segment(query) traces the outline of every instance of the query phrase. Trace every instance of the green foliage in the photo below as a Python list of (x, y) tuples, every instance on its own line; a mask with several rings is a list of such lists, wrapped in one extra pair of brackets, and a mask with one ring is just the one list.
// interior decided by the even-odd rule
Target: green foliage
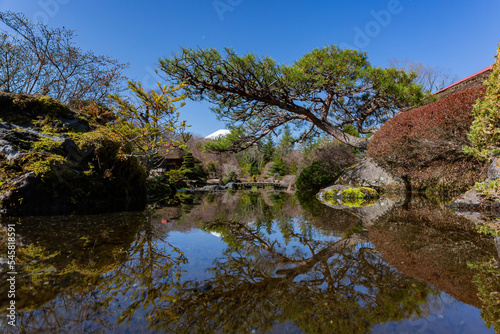
[(244, 135), (244, 130), (241, 128), (236, 127), (236, 128), (231, 129), (230, 133), (224, 136), (219, 136), (216, 140), (210, 141), (204, 144), (202, 148), (204, 152), (208, 152), (221, 153), (231, 151), (237, 152), (240, 149), (233, 150), (234, 147), (239, 147), (242, 143), (241, 139)]
[(275, 152), (275, 148), (274, 143), (271, 136), (266, 136), (266, 140), (262, 146), (261, 145), (261, 149), (263, 156), (263, 158), (262, 158), (264, 165), (271, 161), (272, 161)]
[(483, 320), (488, 328), (492, 326), (499, 329), (500, 323), (500, 308), (498, 307), (500, 304), (500, 264), (497, 259), (493, 258), (489, 261), (483, 262), (468, 263), (468, 267), (476, 271), (477, 273), (474, 277), (473, 281), (476, 285), (478, 289), (478, 295), (483, 304), (483, 308), (481, 314)]
[(486, 93), (483, 99), (478, 99), (472, 110), (474, 117), (468, 136), (471, 145), (466, 147), (465, 151), (470, 154), (483, 159), (487, 159), (490, 153), (500, 153), (500, 43), (499, 41), (495, 63), (493, 66), (492, 72), (484, 84), (487, 88)]
[(491, 201), (500, 202), (500, 181), (498, 178), (497, 180), (493, 180), (485, 182), (479, 182), (475, 184), (473, 188), (478, 192), (482, 194), (486, 199)]
[[(164, 149), (166, 143), (181, 148), (185, 146), (182, 142), (166, 139), (166, 134), (170, 137), (176, 134), (186, 136), (185, 131), (187, 126), (185, 121), (179, 121), (179, 113), (177, 110), (184, 105), (184, 95), (176, 96), (177, 92), (186, 86), (181, 84), (176, 87), (158, 84), (158, 92), (154, 91), (145, 91), (140, 82), (136, 82), (128, 81), (128, 88), (133, 92), (140, 102), (137, 106), (117, 95), (111, 95), (111, 98), (117, 103), (113, 109), (117, 112), (117, 119), (115, 123), (110, 126), (121, 138), (123, 145), (129, 147), (130, 155), (138, 157), (146, 168), (147, 172), (156, 167), (155, 164), (159, 155)], [(175, 106), (177, 102), (181, 102), (179, 106)]]
[(224, 184), (227, 184), (232, 182), (236, 182), (238, 181), (236, 173), (234, 171), (230, 171), (232, 172), (229, 172), (228, 176), (222, 180)]
[(295, 185), (298, 192), (306, 194), (313, 194), (317, 193), (320, 189), (333, 184), (338, 177), (340, 172), (333, 171), (330, 169), (326, 168), (324, 164), (320, 161), (314, 161), (313, 163), (304, 169), (298, 177)]
[(274, 164), (273, 164), (270, 170), (273, 174), (278, 174), (279, 176), (283, 176), (288, 174), (289, 172), (289, 170), (285, 164), (282, 157), (274, 159)]
[(359, 137), (359, 133), (355, 126), (352, 124), (346, 124), (345, 126), (344, 124), (343, 130), (344, 132), (353, 136)]
[(179, 167), (179, 172), (183, 174), (184, 179), (197, 181), (201, 180), (206, 176), (200, 164), (195, 163), (194, 157), (193, 157), (192, 153), (188, 152), (186, 152), (185, 156), (184, 154), (184, 159), (180, 168)]
[[(426, 98), (420, 87), (412, 82), (416, 74), (390, 68), (386, 69), (371, 66), (365, 53), (356, 50), (342, 49), (334, 45), (312, 50), (291, 65), (283, 65), (268, 57), (258, 57), (254, 54), (238, 55), (233, 49), (227, 48), (222, 53), (215, 49), (192, 49), (184, 48), (173, 57), (160, 60), (161, 68), (170, 82), (187, 84), (185, 91), (188, 98), (195, 100), (205, 100), (215, 105), (212, 109), (221, 119), (233, 126), (243, 126), (249, 135), (241, 138), (229, 149), (240, 150), (248, 147), (271, 132), (280, 128), (285, 124), (295, 124), (299, 130), (304, 130), (300, 136), (304, 138), (317, 134), (306, 126), (307, 123), (351, 145), (365, 149), (368, 142), (365, 138), (354, 137), (342, 131), (342, 125), (355, 122), (359, 128), (366, 128), (385, 121), (391, 117), (400, 109), (410, 106), (420, 105)], [(374, 110), (373, 105), (379, 106)]]
[(149, 201), (161, 201), (166, 198), (173, 198), (176, 192), (178, 185), (174, 182), (166, 175), (158, 176), (151, 178), (147, 179), (147, 189)]

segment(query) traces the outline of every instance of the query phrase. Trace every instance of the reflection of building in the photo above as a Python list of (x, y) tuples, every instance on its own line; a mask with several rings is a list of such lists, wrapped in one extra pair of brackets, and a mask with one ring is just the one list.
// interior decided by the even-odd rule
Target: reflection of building
[(433, 94), (440, 99), (463, 90), (475, 87), (482, 85), (484, 81), (488, 78), (492, 71), (492, 64), (490, 66), (480, 71), (465, 78), (454, 83), (449, 86), (442, 89)]

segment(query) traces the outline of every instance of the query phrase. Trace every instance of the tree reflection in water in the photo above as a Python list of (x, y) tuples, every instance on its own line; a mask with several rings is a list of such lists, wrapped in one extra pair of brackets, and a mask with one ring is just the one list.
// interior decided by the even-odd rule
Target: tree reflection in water
[[(189, 207), (165, 207), (154, 215), (144, 214), (106, 216), (101, 223), (82, 222), (75, 230), (57, 223), (44, 232), (22, 221), (18, 236), (23, 239), (24, 261), (19, 267), (20, 291), (36, 302), (19, 304), (18, 321), (20, 332), (83, 332), (100, 333), (119, 332), (226, 333), (264, 332), (285, 327), (309, 333), (366, 333), (378, 324), (425, 316), (431, 304), (441, 299), (441, 292), (424, 282), (402, 274), (388, 264), (374, 248), (356, 217), (351, 214), (315, 204), (300, 205), (292, 195), (271, 192), (263, 195), (252, 193), (204, 197), (203, 201), (186, 195), (182, 199), (191, 203)], [(209, 233), (205, 234), (223, 245), (223, 251), (213, 257), (203, 280), (187, 280), (181, 276), (189, 266), (184, 245), (173, 242), (172, 235), (201, 230)], [(6, 287), (0, 284), (0, 302), (5, 306)], [(2, 323), (4, 333), (11, 329)], [(369, 233), (378, 236), (373, 227)], [(385, 250), (396, 248), (386, 244)]]
[[(153, 329), (160, 331), (185, 333), (194, 332), (235, 332), (268, 331), (281, 324), (292, 323), (303, 331), (310, 333), (320, 332), (365, 333), (375, 324), (404, 319), (422, 314), (421, 306), (427, 302), (429, 296), (436, 296), (438, 292), (425, 283), (402, 275), (387, 265), (375, 251), (363, 233), (354, 233), (344, 239), (321, 236), (314, 228), (299, 217), (291, 219), (282, 215), (281, 219), (269, 219), (273, 207), (258, 205), (259, 197), (251, 196), (242, 198), (242, 209), (238, 215), (232, 214), (232, 220), (205, 221), (202, 225), (203, 229), (220, 235), (227, 244), (222, 256), (214, 260), (211, 270), (213, 277), (203, 281), (185, 281), (176, 293), (174, 302), (162, 306), (167, 314), (174, 314), (178, 316), (156, 319)], [(334, 219), (335, 210), (330, 210), (330, 219)], [(283, 210), (283, 202), (274, 204)], [(219, 214), (225, 209), (221, 206)]]
[[(54, 217), (51, 224), (47, 223), (47, 218), (32, 218), (22, 219), (18, 225), (18, 237), (23, 239), (24, 244), (19, 245), (17, 250), (21, 257), (21, 262), (18, 266), (17, 284), (18, 288), (17, 307), (17, 330), (21, 333), (39, 332), (44, 333), (66, 332), (71, 333), (104, 333), (120, 331), (120, 326), (139, 332), (147, 325), (147, 321), (128, 322), (133, 316), (144, 317), (149, 320), (159, 317), (158, 312), (163, 312), (154, 304), (171, 298), (169, 292), (181, 276), (181, 264), (188, 262), (180, 250), (172, 246), (165, 240), (166, 236), (157, 233), (151, 223), (151, 218), (143, 213), (124, 214), (83, 217)], [(3, 332), (8, 333), (13, 329), (5, 323), (1, 324)], [(50, 269), (41, 272), (32, 268), (46, 267)], [(30, 303), (30, 299), (40, 300), (37, 304)], [(2, 299), (8, 296), (6, 292), (1, 295)], [(2, 285), (2, 291), (7, 291), (6, 286)], [(39, 223), (33, 224), (33, 219)]]

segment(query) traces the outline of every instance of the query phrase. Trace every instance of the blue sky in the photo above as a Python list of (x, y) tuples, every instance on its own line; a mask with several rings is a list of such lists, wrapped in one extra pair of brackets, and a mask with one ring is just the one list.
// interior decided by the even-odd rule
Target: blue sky
[[(23, 12), (29, 19), (42, 21), (53, 27), (63, 26), (75, 30), (78, 35), (76, 42), (79, 47), (131, 63), (125, 74), (133, 80), (141, 80), (147, 86), (152, 86), (156, 80), (152, 74), (160, 58), (170, 56), (182, 47), (232, 47), (239, 53), (252, 52), (261, 56), (269, 56), (281, 63), (290, 64), (312, 49), (333, 44), (365, 50), (372, 64), (385, 67), (391, 59), (410, 59), (431, 66), (447, 69), (461, 78), (476, 72), (492, 64), (500, 36), (500, 0), (458, 0), (450, 1), (410, 0), (356, 1), (322, 0), (299, 1), (289, 0), (184, 0), (180, 1), (160, 0), (129, 1), (125, 0), (0, 0), (0, 10)], [(209, 110), (209, 104), (188, 101), (181, 111), (181, 117), (187, 120), (193, 133), (204, 136), (224, 127)]]

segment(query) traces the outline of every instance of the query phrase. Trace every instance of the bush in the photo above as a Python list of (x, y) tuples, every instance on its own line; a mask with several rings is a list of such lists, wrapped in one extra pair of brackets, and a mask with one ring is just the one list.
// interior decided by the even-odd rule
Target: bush
[(496, 56), (497, 60), (493, 67), (492, 72), (485, 83), (487, 90), (484, 100), (478, 100), (473, 109), (474, 120), (471, 127), (471, 131), (468, 137), (473, 146), (466, 148), (466, 152), (480, 158), (487, 158), (490, 152), (499, 153), (500, 141), (500, 44), (499, 42)]
[(180, 168), (180, 172), (184, 173), (183, 174), (185, 179), (190, 180), (196, 181), (200, 181), (206, 178), (206, 174), (203, 170), (202, 166), (200, 164), (196, 163), (195, 162), (193, 155), (189, 152), (187, 152), (184, 157), (184, 159)]
[(236, 172), (232, 171), (228, 174), (228, 176), (222, 180), (224, 184), (224, 185), (233, 182), (237, 182), (237, 177)]
[(467, 135), (473, 119), (471, 112), (474, 102), (484, 94), (485, 87), (476, 87), (453, 94), (441, 100), (424, 106), (400, 113), (385, 123), (375, 135), (369, 145), (367, 155), (390, 170), (394, 174), (408, 181), (413, 190), (421, 191), (425, 189), (464, 191), (485, 176), (485, 164), (478, 159), (463, 153), (463, 147), (469, 144)]
[(295, 185), (298, 192), (305, 194), (313, 194), (319, 192), (319, 190), (327, 186), (332, 185), (337, 178), (341, 172), (327, 168), (325, 164), (320, 161), (314, 161), (313, 163), (304, 169), (298, 177)]

